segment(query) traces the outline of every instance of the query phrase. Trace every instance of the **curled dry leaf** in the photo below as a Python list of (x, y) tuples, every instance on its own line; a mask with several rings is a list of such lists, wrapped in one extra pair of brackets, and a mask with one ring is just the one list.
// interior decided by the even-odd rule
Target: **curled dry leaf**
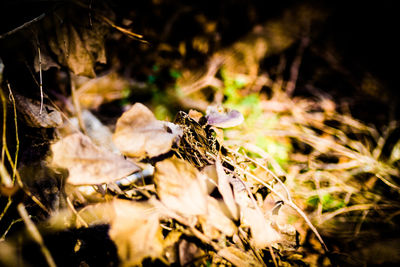
[(163, 238), (159, 221), (159, 214), (154, 206), (147, 202), (137, 202), (122, 200), (114, 200), (113, 204), (115, 212), (115, 217), (113, 217), (111, 223), (110, 236), (117, 246), (119, 256), (123, 266), (129, 266), (140, 265), (144, 258), (150, 258), (154, 259), (160, 257), (163, 252)]
[(187, 162), (175, 157), (157, 163), (154, 177), (157, 190), (157, 192), (163, 204), (172, 210), (185, 216), (198, 215), (207, 215), (207, 192), (205, 184), (205, 177), (194, 167)]
[(135, 103), (132, 108), (124, 113), (118, 120), (116, 126), (116, 130), (113, 136), (113, 141), (123, 154), (130, 157), (137, 157), (141, 158), (148, 157), (155, 157), (168, 152), (171, 148), (173, 144), (177, 142), (182, 135), (182, 129), (178, 126), (172, 123), (157, 120), (152, 112), (147, 107), (139, 103)]
[(51, 165), (55, 167), (68, 169), (69, 173), (68, 182), (74, 185), (88, 185), (106, 183), (111, 182), (140, 170), (138, 166), (131, 162), (126, 160), (121, 156), (103, 150), (93, 144), (90, 138), (80, 133), (76, 133), (63, 138), (51, 146), (52, 154)]

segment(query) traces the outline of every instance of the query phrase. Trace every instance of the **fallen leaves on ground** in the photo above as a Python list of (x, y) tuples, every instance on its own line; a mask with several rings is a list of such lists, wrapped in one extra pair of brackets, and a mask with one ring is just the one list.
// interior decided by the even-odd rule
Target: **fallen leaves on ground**
[(199, 215), (207, 215), (207, 192), (205, 184), (205, 177), (194, 167), (185, 161), (174, 157), (174, 158), (165, 160), (157, 163), (154, 178), (158, 194), (163, 204), (172, 210), (186, 216)]
[(118, 119), (115, 132), (113, 136), (114, 143), (123, 154), (130, 157), (144, 158), (148, 157), (152, 158), (166, 153), (171, 150), (172, 145), (177, 142), (182, 135), (182, 131), (180, 127), (172, 123), (157, 120), (154, 115), (147, 107), (140, 103), (136, 103)]
[[(68, 169), (69, 175), (67, 182), (73, 185), (95, 190), (97, 198), (91, 198), (89, 194), (83, 207), (76, 211), (71, 208), (53, 216), (51, 223), (57, 228), (69, 226), (84, 227), (100, 224), (110, 224), (109, 235), (115, 243), (122, 266), (140, 265), (146, 258), (152, 262), (159, 260), (165, 263), (197, 264), (209, 262), (225, 264), (226, 260), (235, 265), (256, 266), (261, 265), (260, 254), (268, 253), (267, 248), (283, 249), (292, 246), (295, 230), (278, 224), (267, 215), (272, 211), (264, 208), (255, 201), (248, 187), (249, 183), (244, 176), (226, 167), (224, 161), (226, 156), (215, 150), (214, 163), (199, 170), (195, 165), (181, 158), (181, 153), (189, 153), (177, 142), (182, 135), (182, 127), (191, 127), (183, 122), (180, 126), (168, 122), (158, 121), (150, 110), (139, 102), (119, 118), (113, 138), (116, 147), (126, 156), (138, 158), (154, 158), (169, 152), (174, 146), (180, 146), (173, 156), (156, 159), (154, 174), (149, 184), (130, 187), (142, 194), (140, 201), (117, 186), (115, 182), (141, 169), (131, 161), (102, 147), (108, 142), (98, 142), (96, 146), (90, 137), (80, 133), (73, 133), (62, 138), (51, 146), (52, 153), (51, 167)], [(203, 247), (204, 243), (212, 248), (212, 253)], [(283, 239), (288, 239), (288, 244), (279, 245)], [(156, 188), (149, 191), (147, 185), (152, 185)], [(119, 195), (126, 199), (120, 200)], [(75, 196), (71, 195), (73, 202)]]
[[(60, 65), (67, 67), (75, 74), (90, 77), (95, 77), (94, 65), (98, 62), (101, 63), (106, 63), (106, 60), (104, 44), (104, 37), (107, 32), (107, 26), (98, 20), (93, 20), (91, 23), (88, 19), (78, 23), (65, 20), (63, 18), (68, 16), (68, 12), (75, 12), (67, 8), (63, 12), (59, 12), (43, 22), (48, 30), (45, 34), (51, 51), (49, 54), (53, 54)], [(48, 66), (44, 63), (41, 67), (44, 69), (51, 67), (55, 64), (51, 61)], [(79, 27), (76, 25), (83, 25)]]
[(140, 265), (143, 259), (148, 257), (154, 259), (161, 257), (163, 250), (163, 238), (159, 221), (159, 214), (153, 205), (147, 202), (135, 202), (123, 200), (115, 200), (113, 203), (113, 207), (115, 211), (115, 217), (113, 217), (111, 223), (110, 236), (117, 246), (119, 256), (123, 266), (127, 266)]
[(128, 85), (129, 87), (129, 82), (114, 72), (112, 72), (106, 75), (92, 79), (84, 77), (79, 78), (85, 81), (80, 81), (81, 83), (77, 85), (77, 89), (76, 94), (78, 98), (82, 108), (91, 109), (96, 109), (102, 104), (127, 97), (129, 94)]
[(67, 169), (69, 172), (68, 183), (75, 185), (92, 185), (112, 182), (118, 179), (140, 170), (140, 168), (133, 163), (116, 154), (111, 153), (100, 148), (93, 144), (90, 138), (80, 133), (76, 133), (63, 138), (51, 146), (52, 156), (51, 165), (55, 167)]
[(14, 95), (15, 99), (16, 106), (18, 110), (22, 115), (27, 125), (31, 127), (40, 128), (40, 127), (47, 128), (52, 128), (59, 127), (63, 122), (62, 118), (61, 113), (52, 106), (44, 103), (41, 109), (41, 102), (38, 100), (34, 100), (15, 93)]
[(239, 215), (239, 210), (232, 191), (231, 187), (229, 183), (228, 176), (225, 172), (221, 163), (220, 160), (217, 160), (215, 165), (218, 176), (218, 188), (229, 211), (233, 219), (237, 220)]

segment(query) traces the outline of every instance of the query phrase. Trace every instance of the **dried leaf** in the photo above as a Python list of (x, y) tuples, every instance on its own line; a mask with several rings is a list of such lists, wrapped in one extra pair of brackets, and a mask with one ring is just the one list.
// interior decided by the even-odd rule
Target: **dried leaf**
[(251, 240), (253, 245), (257, 248), (261, 249), (271, 245), (277, 242), (281, 238), (278, 232), (274, 230), (272, 226), (271, 227), (271, 222), (266, 219), (262, 213), (258, 210), (253, 208), (240, 206), (241, 208), (243, 219), (243, 223), (250, 227), (252, 239)]
[(179, 262), (181, 266), (189, 266), (195, 264), (196, 259), (200, 259), (203, 255), (204, 256), (205, 252), (198, 247), (195, 243), (189, 242), (187, 240), (183, 239), (179, 244)]
[(235, 233), (237, 229), (233, 221), (228, 218), (223, 211), (221, 207), (223, 203), (219, 203), (219, 201), (212, 197), (208, 196), (208, 214), (205, 218), (204, 216), (202, 222), (203, 227), (202, 227), (206, 235), (212, 239), (220, 239), (220, 233), (213, 234), (212, 228), (218, 229), (222, 233), (227, 236), (231, 236)]
[[(84, 125), (86, 135), (89, 137), (94, 144), (102, 148), (114, 153), (119, 153), (119, 151), (115, 145), (112, 140), (112, 134), (111, 130), (100, 121), (93, 113), (88, 110), (82, 110), (80, 115)], [(79, 121), (77, 117), (71, 117), (67, 122), (62, 125), (62, 127), (57, 128), (58, 134), (61, 136), (66, 136), (75, 133), (79, 126)]]
[(103, 150), (93, 144), (90, 138), (80, 133), (76, 133), (63, 138), (51, 146), (51, 149), (53, 154), (51, 164), (52, 166), (62, 168), (68, 169), (69, 173), (68, 182), (75, 185), (86, 185), (112, 182), (139, 170), (141, 169), (133, 163), (124, 159), (123, 157)]
[(39, 106), (41, 105), (40, 101), (31, 99), (15, 93), (14, 96), (16, 101), (16, 105), (18, 110), (21, 114), (27, 124), (31, 127), (40, 128), (38, 127), (49, 128), (54, 128), (59, 126), (62, 124), (62, 120), (61, 113), (51, 106), (44, 103), (41, 111)]
[(246, 267), (257, 266), (262, 266), (250, 253), (246, 253), (234, 247), (228, 247), (222, 249), (218, 251), (218, 255), (224, 258), (229, 261), (236, 266)]
[(129, 92), (126, 90), (129, 85), (128, 81), (120, 76), (116, 73), (109, 73), (107, 75), (93, 79), (88, 79), (83, 83), (79, 86), (76, 93), (82, 108), (91, 109), (97, 109), (101, 104), (110, 102), (119, 99), (121, 99), (128, 96)]
[(216, 188), (218, 181), (218, 176), (216, 170), (215, 165), (206, 165), (201, 171), (201, 173), (205, 175), (207, 179), (206, 180), (207, 191), (210, 195), (215, 188)]
[(177, 142), (182, 135), (182, 131), (180, 127), (172, 123), (160, 121), (158, 121), (150, 110), (142, 104), (136, 103), (132, 108), (124, 113), (118, 120), (116, 126), (116, 130), (113, 136), (113, 141), (123, 154), (130, 157), (138, 157), (142, 158), (147, 157), (155, 157), (168, 152), (171, 148), (173, 144)]
[(218, 188), (220, 192), (227, 207), (231, 214), (233, 219), (237, 220), (239, 216), (239, 210), (232, 191), (231, 187), (229, 183), (228, 177), (224, 170), (222, 165), (220, 161), (216, 159), (216, 169), (218, 176)]
[[(82, 25), (84, 22), (71, 21), (66, 18), (74, 17), (75, 16), (68, 16), (67, 12), (72, 10), (66, 10), (64, 14), (60, 13), (56, 14), (52, 17), (52, 21), (47, 20), (43, 23), (48, 23), (42, 27), (48, 28), (47, 36), (49, 46), (51, 50), (56, 56), (58, 62), (62, 65), (67, 67), (75, 74), (90, 77), (95, 77), (94, 66), (95, 62), (106, 63), (104, 44), (104, 37), (107, 32), (105, 25), (97, 20), (93, 20), (91, 24), (86, 20), (87, 26)], [(46, 64), (42, 68), (47, 69)]]
[(163, 238), (159, 221), (159, 215), (156, 209), (149, 202), (136, 202), (121, 200), (115, 200), (113, 204), (115, 212), (115, 217), (113, 217), (111, 223), (110, 236), (117, 246), (118, 252), (122, 265), (123, 266), (127, 266), (140, 265), (143, 259), (148, 257), (154, 259), (162, 256), (163, 248)]
[(183, 233), (177, 230), (173, 230), (168, 233), (164, 240), (164, 254), (169, 264), (172, 265), (178, 261), (178, 256), (177, 244)]
[(205, 179), (201, 173), (194, 167), (187, 162), (174, 157), (174, 158), (165, 160), (157, 163), (154, 177), (157, 190), (157, 192), (163, 204), (172, 210), (186, 216), (197, 215), (207, 215), (207, 192), (205, 184)]

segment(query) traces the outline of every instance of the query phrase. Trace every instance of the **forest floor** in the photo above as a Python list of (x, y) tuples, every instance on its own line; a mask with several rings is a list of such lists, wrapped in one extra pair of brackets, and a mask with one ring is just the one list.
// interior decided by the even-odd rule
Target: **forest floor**
[[(0, 8), (0, 72), (2, 115), (0, 181), (0, 266), (151, 266), (155, 265), (236, 266), (354, 266), (397, 265), (400, 261), (399, 211), (400, 173), (400, 137), (398, 97), (393, 94), (396, 83), (394, 70), (389, 67), (396, 54), (390, 5), (357, 7), (339, 3), (335, 6), (308, 1), (274, 5), (255, 1), (194, 1), (193, 5), (161, 0), (137, 4), (120, 1), (101, 2), (79, 0), (62, 2), (27, 1), (23, 10), (12, 1), (5, 1)], [(380, 22), (369, 22), (371, 14), (382, 14)]]

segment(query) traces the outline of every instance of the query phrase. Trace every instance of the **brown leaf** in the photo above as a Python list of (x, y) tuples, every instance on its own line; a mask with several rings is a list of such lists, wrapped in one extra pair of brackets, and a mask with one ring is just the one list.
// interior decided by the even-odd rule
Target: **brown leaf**
[(51, 164), (52, 166), (62, 168), (68, 169), (69, 173), (68, 182), (75, 185), (86, 185), (108, 183), (117, 180), (141, 169), (133, 163), (124, 159), (123, 157), (103, 150), (93, 144), (90, 138), (80, 133), (75, 133), (64, 138), (53, 144), (51, 148), (53, 154)]
[(143, 259), (149, 257), (153, 259), (161, 257), (163, 250), (163, 238), (159, 221), (159, 215), (156, 209), (149, 202), (137, 202), (122, 200), (114, 200), (113, 204), (115, 212), (115, 216), (112, 219), (111, 223), (110, 236), (117, 246), (118, 252), (122, 265), (123, 266), (127, 266), (140, 265)]
[(142, 104), (136, 103), (132, 108), (124, 113), (118, 120), (116, 126), (116, 130), (113, 136), (113, 141), (123, 154), (130, 157), (137, 157), (141, 158), (148, 157), (155, 157), (168, 152), (176, 141), (177, 142), (182, 135), (182, 131), (180, 127), (172, 123), (160, 121), (158, 121), (150, 110)]
[(245, 207), (241, 206), (241, 210), (243, 218), (243, 223), (250, 226), (251, 234), (252, 238), (251, 240), (253, 245), (257, 248), (261, 249), (271, 245), (281, 239), (281, 237), (277, 231), (275, 231), (271, 225), (271, 222), (267, 220), (261, 212), (262, 211), (247, 206)]
[(129, 85), (128, 81), (117, 74), (117, 73), (113, 72), (106, 75), (93, 79), (87, 79), (86, 81), (79, 85), (76, 93), (82, 108), (89, 109), (97, 109), (101, 104), (110, 102), (119, 99), (121, 99), (128, 96), (129, 92), (126, 90)]
[(208, 213), (206, 217), (202, 217), (202, 227), (206, 235), (212, 239), (216, 239), (220, 238), (220, 233), (214, 233), (212, 227), (218, 230), (227, 236), (231, 236), (235, 233), (237, 229), (233, 221), (228, 218), (223, 211), (222, 203), (219, 203), (219, 201), (212, 197), (208, 196)]
[(239, 210), (236, 202), (228, 179), (229, 179), (223, 168), (222, 163), (218, 160), (216, 160), (216, 169), (218, 176), (218, 187), (219, 191), (221, 194), (225, 203), (231, 214), (233, 219), (237, 220), (239, 215)]
[(205, 179), (201, 173), (194, 167), (187, 162), (174, 157), (157, 163), (154, 177), (157, 191), (162, 203), (172, 210), (186, 216), (197, 215), (207, 215), (207, 192), (205, 184)]
[(31, 99), (15, 93), (14, 95), (16, 104), (18, 110), (21, 114), (27, 124), (31, 127), (40, 128), (38, 127), (49, 128), (53, 128), (57, 127), (61, 125), (63, 121), (62, 120), (61, 113), (51, 106), (44, 103), (41, 111), (40, 108), (40, 101)]
[[(104, 24), (94, 19), (91, 25), (85, 25), (81, 22), (67, 20), (72, 16), (68, 16), (67, 12), (71, 12), (71, 10), (66, 10), (64, 14), (59, 12), (50, 19), (45, 21), (46, 25), (43, 26), (49, 29), (47, 36), (49, 46), (51, 50), (56, 56), (58, 62), (62, 65), (67, 67), (75, 74), (90, 77), (95, 77), (94, 66), (95, 62), (106, 63), (104, 44), (104, 36), (107, 32)], [(42, 68), (47, 69), (46, 64)]]
[[(79, 211), (79, 215), (88, 225), (101, 224), (110, 224), (110, 229), (109, 234), (111, 238), (116, 244), (119, 257), (121, 261), (121, 266), (132, 266), (140, 265), (143, 260), (149, 257), (153, 259), (161, 257), (164, 250), (164, 246), (170, 246), (179, 239), (179, 235), (175, 237), (171, 236), (169, 242), (164, 242), (159, 221), (160, 216), (158, 210), (149, 202), (138, 202), (115, 199), (111, 202), (103, 203), (87, 206)], [(51, 217), (50, 224), (58, 229), (64, 229), (66, 222), (71, 225), (76, 218), (71, 211), (66, 210)]]
[(206, 182), (207, 190), (208, 194), (211, 194), (214, 189), (216, 188), (218, 181), (218, 175), (216, 171), (215, 165), (206, 165), (201, 171), (201, 173), (205, 175), (207, 177)]
[(204, 251), (199, 248), (195, 243), (189, 242), (184, 239), (180, 242), (179, 247), (179, 262), (181, 266), (188, 266), (193, 265), (196, 261), (196, 259), (198, 259), (205, 255)]

